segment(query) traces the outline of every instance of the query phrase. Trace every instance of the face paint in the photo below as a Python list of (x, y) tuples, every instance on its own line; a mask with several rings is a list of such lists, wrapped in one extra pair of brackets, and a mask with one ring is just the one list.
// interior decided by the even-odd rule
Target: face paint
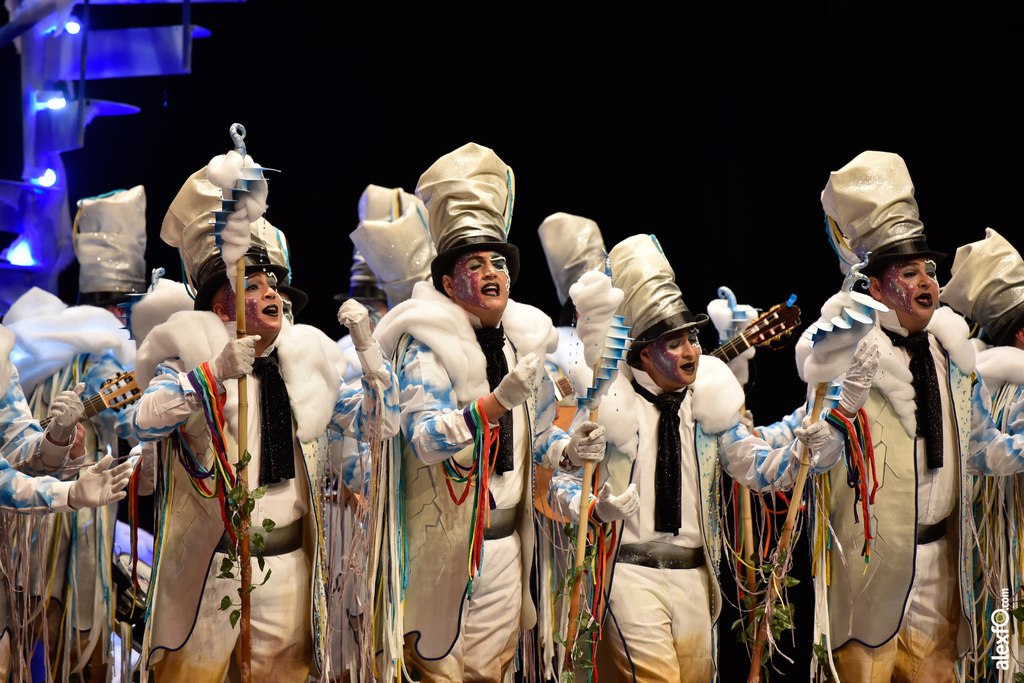
[(937, 266), (936, 262), (928, 258), (925, 262), (925, 271), (928, 277), (932, 280), (937, 284)]
[(880, 289), (885, 303), (895, 310), (902, 326), (910, 332), (915, 332), (925, 328), (930, 321), (938, 299), (938, 286), (935, 276), (934, 263), (930, 264), (922, 258), (893, 264), (887, 267), (882, 276)]
[(505, 277), (505, 291), (509, 293), (510, 289), (511, 280), (506, 258), (498, 252), (491, 252), (490, 261), (493, 268), (499, 273), (503, 273)]
[(913, 278), (906, 279), (901, 277), (901, 267), (905, 264), (895, 263), (888, 266), (884, 272), (882, 290), (886, 297), (890, 299), (896, 309), (909, 313), (915, 285)]
[(493, 308), (500, 303), (502, 310), (507, 299), (509, 275), (504, 257), (494, 252), (475, 252), (459, 258), (451, 275), (455, 298), (472, 306), (485, 309)]
[(676, 389), (691, 384), (695, 379), (700, 353), (700, 348), (696, 331), (689, 330), (662, 337), (648, 347), (652, 367), (667, 380), (667, 384)]

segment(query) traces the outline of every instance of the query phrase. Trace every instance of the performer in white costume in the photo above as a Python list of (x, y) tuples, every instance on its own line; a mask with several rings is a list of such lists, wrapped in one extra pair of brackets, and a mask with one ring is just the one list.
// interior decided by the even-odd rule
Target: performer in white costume
[[(14, 302), (6, 319), (17, 340), (13, 356), (35, 417), (42, 420), (55, 396), (82, 383), (84, 397), (97, 396), (104, 383), (133, 368), (135, 348), (124, 325), (122, 305), (145, 288), (146, 196), (142, 185), (78, 201), (74, 238), (79, 271), (79, 306), (67, 307), (53, 294), (34, 288)], [(114, 613), (111, 564), (117, 505), (103, 509), (38, 520), (39, 529), (31, 532), (51, 548), (46, 563), (33, 570), (30, 585), (32, 595), (42, 597), (48, 604), (49, 650), (56, 678), (63, 680), (88, 668), (90, 677), (106, 678)], [(132, 426), (133, 404), (117, 411), (102, 410), (84, 422), (83, 444), (88, 462), (96, 462), (108, 453), (125, 457), (135, 439)]]
[[(252, 227), (246, 253), (246, 321), (251, 337), (234, 339), (235, 293), (227, 281), (223, 259), (211, 233), (212, 211), (220, 208), (221, 191), (208, 180), (205, 167), (187, 180), (166, 215), (160, 236), (178, 249), (195, 292), (195, 311), (179, 312), (150, 332), (138, 354), (138, 377), (151, 378), (136, 415), (136, 430), (146, 440), (168, 437), (160, 468), (159, 536), (150, 596), (151, 605), (144, 658), (156, 667), (157, 681), (221, 681), (231, 666), (239, 634), (218, 607), (225, 596), (237, 596), (238, 579), (217, 578), (230, 542), (222, 519), (223, 501), (203, 494), (202, 479), (220, 457), (233, 467), (237, 429), (237, 377), (249, 373), (248, 449), (253, 483), (269, 487), (251, 514), (255, 530), (267, 518), (277, 525), (252, 552), (265, 558), (266, 569), (253, 568), (253, 584), (258, 584), (272, 571), (271, 578), (252, 593), (252, 679), (301, 681), (322, 671), (326, 629), (322, 514), (319, 505), (327, 469), (328, 428), (359, 436), (376, 420), (382, 421), (383, 437), (397, 432), (398, 384), (368, 330), (365, 309), (357, 305), (342, 311), (355, 332), (364, 372), (362, 390), (349, 389), (341, 380), (342, 359), (336, 343), (314, 328), (286, 322), (276, 287), (288, 270), (270, 262), (264, 242)], [(224, 400), (224, 452), (219, 452), (204, 411)], [(384, 413), (374, 417), (379, 402)]]
[[(881, 351), (878, 371), (857, 412), (841, 404), (837, 411), (856, 428), (860, 446), (847, 449), (849, 465), (829, 472), (831, 497), (821, 499), (816, 533), (825, 533), (821, 516), (826, 514), (835, 537), (814, 560), (817, 603), (815, 641), (824, 648), (843, 682), (900, 680), (953, 681), (955, 662), (972, 647), (972, 626), (975, 619), (974, 552), (971, 520), (973, 472), (1018, 467), (1020, 444), (1000, 437), (990, 421), (980, 385), (971, 393), (975, 356), (964, 320), (949, 308), (939, 308), (934, 259), (943, 257), (927, 246), (911, 180), (904, 161), (896, 154), (868, 151), (832, 173), (820, 199), (832, 226), (832, 236), (846, 269), (868, 258), (861, 272), (869, 277), (868, 294), (888, 307), (865, 338)], [(806, 337), (798, 344), (797, 361), (803, 377), (840, 377), (850, 361), (854, 346), (837, 341), (808, 348)], [(822, 320), (827, 322), (851, 304), (852, 294), (844, 289), (822, 307)], [(820, 668), (830, 668), (830, 661), (819, 661)]]
[(29, 574), (28, 557), (33, 540), (9, 515), (13, 512), (35, 514), (81, 510), (114, 503), (125, 496), (124, 490), (131, 472), (131, 463), (125, 463), (108, 470), (113, 456), (106, 456), (97, 463), (84, 469), (73, 482), (40, 475), (45, 471), (58, 476), (64, 467), (76, 467), (83, 462), (68, 460), (78, 421), (83, 416), (84, 406), (74, 391), (60, 393), (51, 405), (51, 421), (45, 433), (31, 414), (18, 380), (18, 372), (8, 357), (15, 344), (14, 334), (0, 325), (0, 467), (0, 538), (6, 578), (0, 586), (0, 678), (5, 680), (11, 671), (17, 681), (28, 674), (27, 664), (31, 657), (31, 641), (36, 635), (25, 618), (24, 592), (16, 590), (10, 579)]
[[(402, 430), (405, 530), (409, 553), (403, 627), (407, 659), (426, 681), (497, 681), (509, 674), (521, 628), (533, 628), (537, 614), (528, 586), (533, 556), (533, 464), (580, 466), (584, 457), (601, 457), (604, 432), (591, 423), (582, 425), (572, 438), (538, 417), (545, 410), (553, 410), (553, 391), (536, 380), (543, 355), (555, 348), (557, 336), (549, 318), (538, 310), (509, 300), (509, 289), (519, 273), (519, 251), (507, 241), (516, 189), (512, 172), (489, 148), (470, 143), (439, 159), (421, 177), (416, 190), (429, 212), (428, 224), (438, 254), (431, 264), (432, 283), (415, 284), (411, 299), (391, 310), (378, 326), (377, 335), (386, 351), (394, 349), (402, 395)], [(475, 483), (474, 499), (460, 500), (467, 478)]]
[[(572, 290), (579, 316), (597, 319), (585, 302), (602, 300), (592, 289), (613, 284), (625, 294), (620, 309), (634, 337), (626, 363), (620, 363), (619, 374), (601, 402), (598, 422), (607, 428), (608, 446), (589, 511), (597, 524), (615, 523), (618, 532), (605, 537), (618, 539), (611, 575), (605, 581), (607, 614), (600, 614), (603, 637), (610, 638), (619, 675), (633, 681), (708, 681), (716, 678), (717, 621), (722, 607), (718, 576), (722, 544), (718, 490), (723, 466), (734, 479), (751, 488), (762, 490), (792, 487), (798, 462), (796, 441), (774, 450), (739, 423), (744, 393), (725, 363), (701, 354), (696, 331), (708, 321), (707, 315), (695, 316), (684, 303), (672, 269), (653, 235), (634, 235), (615, 246), (609, 254), (612, 278), (589, 272)], [(822, 470), (837, 461), (843, 449), (838, 434), (821, 421), (797, 431), (812, 452), (812, 468)], [(559, 474), (552, 482), (565, 515), (576, 521), (580, 505), (580, 479)], [(603, 342), (580, 331), (585, 349)]]
[[(941, 288), (939, 299), (979, 325), (980, 339), (973, 339), (977, 348), (977, 371), (991, 399), (990, 407), (993, 420), (998, 430), (1014, 437), (1024, 437), (1024, 261), (1016, 249), (998, 232), (988, 227), (983, 239), (962, 246), (957, 250), (949, 281)], [(982, 556), (987, 559), (991, 584), (987, 586), (991, 597), (978, 611), (976, 634), (978, 640), (977, 667), (993, 678), (1001, 670), (1004, 677), (1024, 672), (1024, 650), (1019, 632), (1010, 635), (1011, 653), (1000, 652), (996, 649), (1001, 641), (991, 628), (993, 612), (1003, 608), (1001, 590), (1006, 589), (1016, 596), (1022, 585), (1020, 531), (1024, 523), (1016, 503), (1022, 490), (1022, 477), (993, 477), (983, 483), (987, 489), (974, 517), (980, 528), (984, 528)]]

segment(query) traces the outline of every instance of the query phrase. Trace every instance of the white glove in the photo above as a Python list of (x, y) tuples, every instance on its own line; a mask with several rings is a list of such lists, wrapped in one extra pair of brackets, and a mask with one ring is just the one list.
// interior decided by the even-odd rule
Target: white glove
[(829, 442), (830, 438), (829, 425), (823, 420), (811, 422), (811, 416), (805, 416), (802, 422), (802, 425), (794, 430), (795, 435), (812, 454), (820, 453)]
[(842, 409), (852, 414), (857, 413), (865, 404), (879, 364), (880, 353), (877, 345), (864, 338), (859, 344), (842, 383), (839, 405)]
[(79, 396), (85, 388), (85, 383), (78, 383), (73, 390), (62, 391), (51, 403), (48, 416), (51, 421), (47, 427), (47, 433), (51, 441), (57, 444), (65, 444), (74, 436), (78, 422), (84, 417), (84, 405)]
[(536, 375), (541, 365), (541, 359), (533, 352), (518, 361), (516, 367), (503, 378), (493, 392), (494, 397), (504, 407), (509, 410), (525, 402), (532, 393)]
[(244, 338), (231, 340), (226, 344), (220, 354), (209, 362), (210, 370), (219, 383), (229, 379), (236, 379), (252, 371), (255, 356), (254, 345), (260, 339), (260, 335), (251, 335)]
[(127, 495), (124, 490), (128, 483), (132, 472), (133, 462), (129, 460), (124, 462), (112, 469), (107, 469), (113, 460), (113, 456), (109, 454), (98, 462), (86, 469), (82, 470), (77, 481), (72, 484), (69, 491), (69, 506), (76, 510), (86, 507), (99, 507), (122, 499)]
[(748, 433), (753, 434), (756, 428), (754, 423), (752, 414), (750, 410), (744, 410), (740, 415), (740, 423), (744, 426)]
[(606, 482), (597, 493), (597, 502), (595, 503), (593, 515), (598, 522), (604, 523), (627, 519), (635, 515), (639, 509), (640, 503), (635, 483), (630, 484), (623, 494), (616, 496), (612, 494), (610, 483)]
[(373, 345), (375, 341), (371, 334), (369, 326), (369, 314), (367, 310), (361, 303), (354, 299), (348, 299), (343, 303), (338, 312), (339, 323), (349, 329), (354, 346), (357, 351), (364, 351)]
[(604, 457), (606, 440), (605, 435), (605, 428), (591, 421), (587, 421), (580, 424), (573, 432), (565, 449), (564, 454), (572, 465), (577, 468), (582, 467), (585, 461), (589, 460), (601, 463)]

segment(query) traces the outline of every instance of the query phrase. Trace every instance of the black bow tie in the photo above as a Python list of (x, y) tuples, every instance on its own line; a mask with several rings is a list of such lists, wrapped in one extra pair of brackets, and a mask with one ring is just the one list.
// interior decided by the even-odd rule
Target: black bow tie
[(654, 527), (656, 531), (678, 535), (681, 524), (681, 449), (679, 408), (685, 396), (687, 388), (680, 392), (664, 392), (657, 396), (643, 387), (634, 378), (632, 385), (639, 395), (657, 407), (660, 413), (658, 425), (658, 462), (655, 489)]
[[(496, 328), (481, 328), (475, 329), (476, 336), (486, 359), (486, 371), (489, 388), (492, 392), (508, 372), (508, 366), (504, 351), (505, 338), (502, 325)], [(499, 447), (495, 465), (495, 473), (500, 474), (513, 470), (514, 466), (513, 433), (513, 419), (512, 410), (508, 410), (498, 419), (499, 429)]]
[(943, 433), (941, 401), (936, 370), (930, 347), (928, 333), (923, 330), (904, 337), (888, 330), (884, 330), (895, 347), (905, 347), (911, 354), (909, 368), (912, 373), (912, 386), (915, 392), (916, 408), (917, 435), (924, 437), (925, 441), (927, 465), (929, 469), (936, 469), (943, 466)]
[(286, 385), (279, 370), (277, 350), (266, 356), (254, 359), (253, 375), (260, 380), (261, 430), (260, 485), (278, 484), (282, 479), (291, 479), (295, 477), (294, 454), (294, 444), (292, 436), (292, 414)]

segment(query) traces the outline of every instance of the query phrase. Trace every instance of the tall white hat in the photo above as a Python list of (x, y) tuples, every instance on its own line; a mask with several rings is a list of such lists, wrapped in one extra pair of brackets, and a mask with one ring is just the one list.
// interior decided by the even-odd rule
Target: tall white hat
[(100, 306), (122, 303), (131, 299), (130, 294), (145, 292), (146, 198), (144, 187), (139, 185), (127, 190), (119, 190), (98, 196), (79, 200), (74, 233), (75, 250), (80, 265), (79, 280), (79, 303)]
[(877, 276), (890, 263), (922, 258), (941, 260), (946, 255), (928, 248), (914, 193), (914, 187), (905, 163), (899, 155), (886, 152), (864, 151), (838, 171), (833, 171), (821, 195), (822, 205), (831, 223), (831, 236), (837, 243), (837, 250), (846, 262), (844, 271), (870, 254), (870, 260), (863, 273)]
[(700, 328), (710, 320), (706, 314), (694, 315), (684, 302), (679, 288), (674, 281), (674, 272), (654, 235), (639, 234), (630, 237), (617, 244), (609, 254), (613, 286), (623, 291), (624, 295), (619, 311), (630, 328), (633, 339), (628, 359), (630, 364), (636, 363), (643, 348), (667, 333), (690, 328)]
[(997, 346), (1010, 344), (1014, 335), (1024, 324), (1024, 261), (1014, 247), (995, 230), (987, 227), (985, 238), (962, 246), (957, 250), (952, 267), (952, 275), (940, 293), (940, 300), (979, 324)]
[(569, 299), (569, 288), (579, 280), (583, 273), (593, 270), (604, 270), (605, 264), (606, 252), (601, 232), (596, 222), (590, 219), (562, 212), (549, 215), (538, 228), (538, 233), (555, 286), (560, 303), (564, 305)]
[[(349, 235), (360, 258), (368, 267), (375, 282), (385, 291), (389, 309), (410, 298), (414, 284), (430, 278), (430, 266), (436, 253), (427, 224), (427, 209), (419, 198), (399, 188), (386, 188), (370, 184), (364, 191), (359, 202), (359, 226)], [(356, 281), (354, 277), (350, 281), (350, 297), (357, 298), (366, 294), (370, 281)], [(363, 290), (355, 290), (357, 284), (362, 284)], [(353, 274), (356, 269), (354, 256)]]
[(444, 292), (442, 279), (461, 255), (478, 251), (496, 251), (505, 256), (510, 276), (510, 285), (516, 281), (519, 270), (519, 250), (506, 239), (511, 225), (515, 196), (515, 183), (513, 171), (490, 149), (471, 142), (436, 160), (419, 179), (415, 193), (428, 209), (428, 226), (438, 254), (430, 266), (435, 289)]

